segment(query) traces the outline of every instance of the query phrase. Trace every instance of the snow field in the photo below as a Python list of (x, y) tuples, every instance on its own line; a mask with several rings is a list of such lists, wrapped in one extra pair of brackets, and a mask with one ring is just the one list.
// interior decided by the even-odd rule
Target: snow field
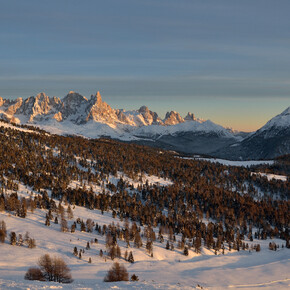
[[(153, 259), (146, 251), (143, 237), (143, 247), (137, 250), (130, 241), (131, 248), (127, 249), (125, 241), (117, 240), (123, 256), (126, 249), (133, 252), (135, 263), (128, 263), (123, 258), (115, 260), (125, 265), (131, 277), (133, 273), (139, 276), (140, 282), (130, 282), (106, 283), (102, 280), (113, 263), (109, 257), (105, 258), (105, 237), (95, 231), (92, 233), (80, 232), (80, 226), (78, 226), (75, 233), (65, 232), (60, 232), (60, 224), (55, 224), (51, 221), (51, 227), (44, 226), (46, 210), (35, 209), (34, 213), (29, 212), (25, 219), (1, 211), (0, 219), (6, 222), (8, 232), (15, 231), (17, 235), (29, 231), (31, 237), (36, 240), (36, 248), (32, 249), (22, 246), (10, 246), (7, 239), (5, 244), (0, 244), (1, 249), (0, 262), (0, 289), (34, 289), (49, 288), (80, 289), (197, 289), (199, 284), (205, 289), (215, 289), (240, 288), (249, 289), (258, 287), (265, 289), (286, 289), (289, 284), (289, 273), (290, 259), (289, 250), (281, 247), (286, 242), (278, 239), (270, 240), (262, 240), (246, 241), (249, 245), (260, 243), (262, 252), (234, 251), (228, 252), (227, 248), (224, 254), (214, 255), (214, 251), (203, 248), (201, 254), (195, 254), (191, 248), (188, 256), (184, 256), (181, 250), (177, 249), (177, 242), (174, 251), (166, 250), (165, 246), (168, 238), (164, 233), (164, 242), (155, 241), (153, 247)], [(48, 282), (26, 281), (23, 277), (28, 268), (37, 265), (37, 261), (40, 256), (46, 253), (62, 257), (71, 269), (74, 283), (66, 285)], [(102, 215), (99, 210), (91, 210), (76, 206), (73, 211), (75, 217), (67, 222), (69, 226), (79, 217), (85, 221), (89, 218), (101, 225), (114, 223), (123, 226), (123, 222), (113, 218), (111, 212), (106, 212)], [(75, 245), (78, 249), (85, 249), (87, 242), (95, 239), (98, 238), (98, 244), (92, 243), (90, 250), (85, 250), (81, 260), (72, 254)], [(276, 252), (267, 249), (270, 241), (280, 245), (280, 247)], [(30, 190), (20, 184), (19, 194), (25, 197)], [(104, 250), (104, 257), (99, 257), (100, 249)], [(88, 264), (89, 256), (92, 260), (92, 264)], [(154, 228), (156, 236), (159, 228)], [(182, 238), (178, 235), (177, 241)]]

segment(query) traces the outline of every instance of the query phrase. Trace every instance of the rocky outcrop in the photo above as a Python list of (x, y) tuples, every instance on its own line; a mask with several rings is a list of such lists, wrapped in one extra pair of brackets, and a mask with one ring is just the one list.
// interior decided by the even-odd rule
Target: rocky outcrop
[[(107, 103), (102, 101), (102, 98), (99, 91), (97, 94), (93, 96), (92, 94), (91, 98), (88, 103), (87, 110), (87, 114), (86, 121), (92, 120), (97, 121), (99, 121), (107, 123), (113, 123), (117, 121), (118, 121), (118, 116), (115, 109), (114, 111)], [(120, 115), (121, 119), (122, 118), (124, 116)]]
[(186, 121), (192, 121), (196, 120), (195, 115), (192, 113), (188, 112), (188, 113), (184, 119)]
[(163, 121), (165, 125), (175, 125), (181, 123), (185, 122), (184, 121), (184, 120), (180, 115), (180, 114), (174, 111), (170, 111), (172, 112), (167, 112), (165, 117), (164, 121)]
[(163, 123), (156, 112), (151, 112), (153, 111), (149, 110), (147, 106), (142, 106), (138, 111), (142, 116), (144, 120), (146, 125), (158, 125)]
[(7, 108), (5, 112), (7, 113), (5, 114), (13, 115), (17, 113), (17, 112), (20, 108), (22, 106), (23, 100), (22, 98), (18, 98), (18, 99), (14, 101), (7, 102), (6, 101), (4, 105), (8, 107)]

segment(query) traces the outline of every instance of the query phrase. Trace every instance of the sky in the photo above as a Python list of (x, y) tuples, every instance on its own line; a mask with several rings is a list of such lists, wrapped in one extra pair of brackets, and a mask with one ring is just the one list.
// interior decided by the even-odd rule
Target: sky
[(223, 126), (245, 131), (252, 131), (261, 127), (271, 118), (285, 110), (290, 104), (290, 0), (266, 0), (206, 0), (108, 0), (104, 1), (92, 0), (51, 0), (47, 1), (23, 0), (0, 0), (0, 96), (4, 98), (26, 97), (43, 92), (50, 96), (64, 97), (71, 89), (87, 97), (100, 91), (103, 99), (114, 108), (137, 109), (144, 104), (163, 117), (167, 111), (176, 110), (184, 117), (189, 110), (198, 117), (210, 120)]

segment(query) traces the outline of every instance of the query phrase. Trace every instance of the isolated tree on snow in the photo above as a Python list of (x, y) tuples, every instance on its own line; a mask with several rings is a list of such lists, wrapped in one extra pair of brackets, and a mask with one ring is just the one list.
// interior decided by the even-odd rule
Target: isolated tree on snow
[(3, 243), (4, 243), (5, 239), (7, 235), (6, 225), (5, 221), (1, 220), (3, 221), (0, 221), (0, 242)]
[(10, 244), (12, 245), (16, 245), (17, 240), (16, 233), (15, 232), (11, 232), (10, 235)]
[(170, 245), (168, 240), (166, 244), (166, 249), (169, 250), (170, 249)]
[(99, 256), (102, 257), (103, 257), (103, 251), (104, 250), (100, 249)]
[(132, 251), (130, 251), (128, 258), (128, 262), (133, 263), (134, 263), (134, 259)]
[(126, 269), (123, 265), (121, 265), (117, 262), (115, 262), (112, 267), (108, 272), (105, 278), (104, 279), (105, 282), (110, 282), (125, 281), (129, 281), (129, 277), (128, 273)]
[(68, 205), (67, 212), (67, 218), (70, 219), (68, 220), (73, 219), (74, 215), (73, 217), (73, 212), (70, 206), (71, 205)]
[(45, 278), (49, 281), (53, 281), (61, 283), (70, 283), (72, 282), (72, 278), (70, 272), (70, 270), (67, 265), (62, 258), (58, 257), (51, 258), (47, 253), (46, 255), (44, 255), (39, 259), (38, 264)]
[(49, 215), (46, 215), (46, 219), (45, 224), (46, 226), (50, 226), (50, 220), (48, 216)]

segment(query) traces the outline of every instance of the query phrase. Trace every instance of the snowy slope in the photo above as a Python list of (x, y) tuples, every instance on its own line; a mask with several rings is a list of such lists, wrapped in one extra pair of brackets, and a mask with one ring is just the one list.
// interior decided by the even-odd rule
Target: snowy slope
[(180, 132), (209, 133), (213, 132), (221, 135), (225, 137), (233, 138), (233, 135), (226, 129), (221, 126), (214, 123), (209, 120), (205, 121), (189, 121), (169, 126), (160, 126), (154, 125), (139, 128), (132, 133), (136, 136), (147, 136), (147, 137), (151, 136), (172, 135), (176, 134)]
[[(24, 234), (28, 230), (31, 237), (35, 238), (37, 246), (34, 250), (21, 246), (12, 246), (7, 243), (1, 245), (1, 252), (6, 254), (0, 256), (0, 289), (40, 289), (44, 288), (73, 289), (201, 289), (198, 285), (206, 289), (235, 289), (239, 288), (248, 289), (256, 288), (269, 289), (286, 289), (289, 285), (290, 250), (279, 248), (276, 252), (268, 250), (269, 240), (280, 245), (286, 242), (278, 239), (245, 241), (250, 244), (261, 243), (261, 252), (235, 251), (215, 254), (212, 250), (203, 249), (201, 254), (195, 254), (191, 249), (188, 256), (184, 256), (180, 250), (176, 249), (172, 251), (165, 249), (165, 243), (154, 242), (154, 258), (149, 256), (143, 246), (139, 249), (132, 246), (129, 250), (133, 252), (135, 263), (131, 264), (122, 259), (118, 261), (126, 266), (130, 276), (134, 273), (139, 276), (140, 282), (128, 282), (106, 283), (102, 280), (113, 263), (109, 258), (99, 257), (99, 249), (105, 250), (105, 237), (97, 233), (80, 232), (79, 227), (74, 234), (60, 232), (60, 225), (52, 223), (48, 228), (44, 225), (46, 210), (35, 209), (34, 213), (29, 212), (26, 218), (19, 218), (0, 211), (0, 220), (5, 220), (8, 232), (13, 231)], [(29, 267), (36, 266), (38, 258), (45, 253), (62, 257), (71, 269), (74, 280), (72, 284), (65, 285), (49, 282), (26, 281), (23, 277)], [(91, 210), (76, 206), (73, 211), (74, 219), (78, 217), (84, 220), (90, 218), (100, 225), (121, 222), (117, 219), (112, 218), (111, 212), (102, 213), (98, 210)], [(85, 248), (87, 242), (98, 238), (98, 244), (92, 243), (90, 250), (86, 250), (81, 259), (76, 258), (72, 253), (74, 247)], [(19, 195), (29, 197), (30, 188), (26, 188), (20, 184)], [(119, 241), (122, 254), (126, 249), (125, 241)], [(93, 263), (87, 263), (90, 256)], [(70, 226), (74, 220), (68, 220)]]
[(290, 128), (290, 106), (280, 114), (276, 116), (266, 123), (259, 131), (260, 132), (268, 130), (272, 128), (282, 129), (283, 128)]

